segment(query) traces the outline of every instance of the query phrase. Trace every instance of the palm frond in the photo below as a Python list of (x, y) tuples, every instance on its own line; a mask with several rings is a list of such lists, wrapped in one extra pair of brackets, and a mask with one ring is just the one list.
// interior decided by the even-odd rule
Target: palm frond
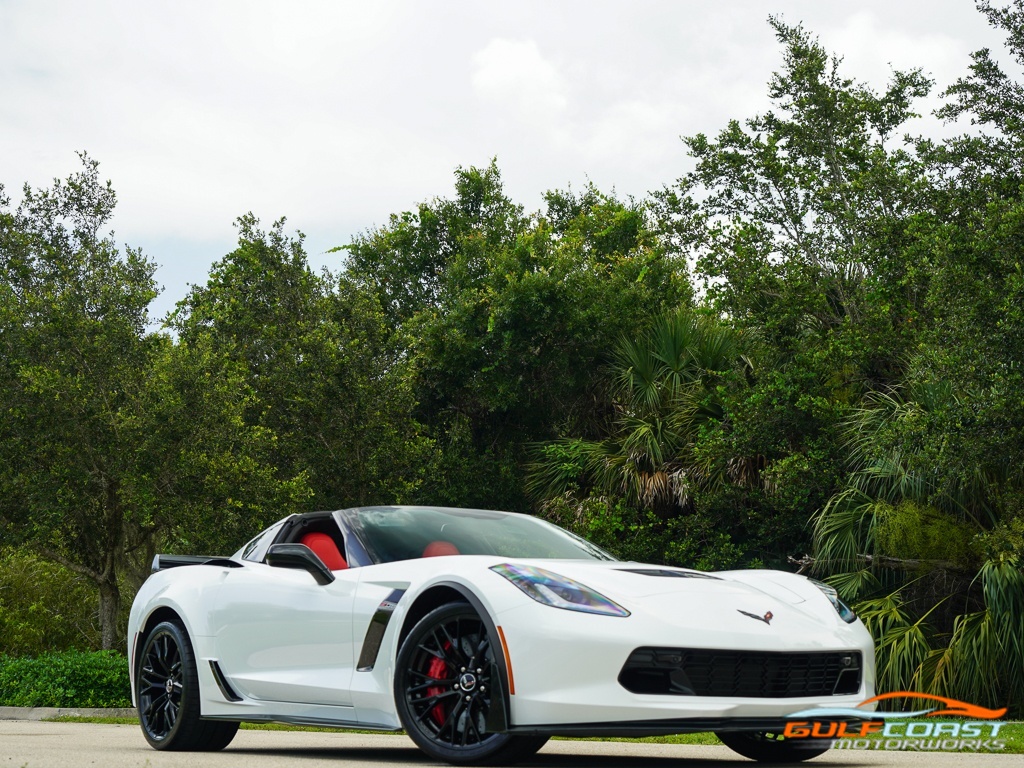
[(835, 588), (843, 600), (850, 603), (865, 599), (878, 592), (882, 585), (876, 574), (869, 568), (862, 568), (858, 570), (840, 572), (826, 578), (826, 582)]
[(723, 405), (714, 385), (720, 372), (740, 367), (740, 336), (735, 330), (713, 319), (698, 317), (692, 310), (682, 309), (659, 318), (648, 332), (635, 338), (622, 338), (614, 351), (611, 369), (616, 413), (608, 438), (600, 441), (559, 441), (540, 447), (528, 469), (528, 489), (535, 498), (546, 498), (583, 487), (626, 497), (629, 502), (645, 507), (680, 508), (689, 505), (693, 486), (728, 481), (752, 484), (760, 471), (759, 462), (740, 457), (721, 468), (697, 465), (693, 449), (702, 427), (723, 417)]
[(899, 589), (888, 595), (859, 603), (856, 608), (859, 615), (875, 639), (876, 645), (876, 687), (880, 692), (905, 691), (914, 690), (921, 681), (921, 670), (933, 652), (933, 629), (924, 621), (927, 615), (914, 619), (905, 605)]
[(816, 554), (815, 569), (818, 573), (849, 571), (860, 569), (859, 555), (873, 552), (877, 503), (874, 499), (855, 488), (851, 488), (833, 497), (819, 513), (812, 519), (814, 548)]
[(998, 628), (989, 610), (958, 616), (949, 646), (950, 654), (950, 667), (948, 677), (948, 684), (958, 697), (985, 706), (1001, 706), (1000, 699), (1001, 658)]

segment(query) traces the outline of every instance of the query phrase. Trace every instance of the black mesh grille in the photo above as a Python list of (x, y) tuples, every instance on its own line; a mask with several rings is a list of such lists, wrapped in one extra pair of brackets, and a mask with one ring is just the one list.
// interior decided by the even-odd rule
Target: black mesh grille
[(802, 653), (670, 648), (639, 648), (630, 655), (619, 676), (619, 682), (628, 690), (635, 693), (726, 697), (787, 698), (854, 694), (859, 691), (861, 680), (861, 654), (857, 652), (820, 652)]

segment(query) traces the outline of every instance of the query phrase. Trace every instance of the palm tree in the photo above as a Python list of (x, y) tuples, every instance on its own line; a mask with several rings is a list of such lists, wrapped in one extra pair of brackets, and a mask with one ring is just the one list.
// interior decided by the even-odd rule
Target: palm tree
[[(1005, 500), (1019, 496), (1022, 485), (1021, 470), (1006, 463), (947, 471), (955, 451), (944, 433), (943, 417), (961, 405), (955, 390), (946, 382), (913, 382), (902, 391), (869, 394), (847, 420), (843, 435), (851, 470), (845, 489), (836, 494), (814, 518), (815, 566), (847, 599), (858, 600), (857, 609), (876, 639), (879, 689), (884, 690), (917, 690), (973, 701), (986, 706), (1024, 706), (1024, 572), (1021, 559), (1022, 521), (1010, 514)], [(938, 455), (927, 453), (927, 446), (943, 446)]]
[[(741, 353), (741, 333), (716, 320), (699, 316), (685, 308), (659, 318), (648, 332), (637, 338), (622, 338), (614, 352), (610, 368), (615, 413), (609, 435), (603, 440), (566, 439), (543, 446), (528, 475), (528, 490), (538, 498), (553, 498), (582, 485), (620, 497), (637, 506), (667, 512), (689, 506), (694, 486), (722, 481), (721, 472), (696, 460), (692, 451), (700, 425), (722, 418), (722, 404), (714, 388), (724, 372), (751, 365)], [(731, 463), (725, 472), (731, 478), (745, 478), (750, 468), (743, 461)]]

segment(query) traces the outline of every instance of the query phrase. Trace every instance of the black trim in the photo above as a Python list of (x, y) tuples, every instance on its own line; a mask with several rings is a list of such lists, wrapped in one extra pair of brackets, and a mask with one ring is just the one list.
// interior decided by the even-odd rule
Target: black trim
[(244, 567), (242, 563), (223, 556), (158, 554), (154, 557), (151, 568), (153, 573), (170, 568), (193, 565), (208, 565), (235, 568)]
[(312, 717), (272, 716), (261, 716), (247, 714), (243, 716), (235, 715), (215, 715), (203, 716), (203, 720), (262, 723), (276, 722), (294, 725), (302, 725), (348, 729), (369, 730), (387, 732), (401, 732), (401, 727), (379, 725), (363, 722)]
[(640, 647), (631, 653), (619, 674), (618, 681), (627, 690), (634, 694), (703, 697), (786, 699), (856, 694), (861, 685), (862, 658), (860, 651), (762, 651), (710, 648), (680, 648)]
[(311, 549), (303, 544), (285, 543), (271, 545), (265, 558), (265, 562), (272, 567), (279, 567), (292, 569), (305, 570), (322, 586), (332, 583), (335, 579), (334, 575)]
[[(673, 719), (615, 722), (562, 724), (509, 727), (506, 732), (513, 734), (529, 734), (555, 736), (568, 736), (635, 737), (718, 731), (747, 731), (781, 733), (790, 719), (784, 718), (677, 718)], [(820, 718), (822, 722), (852, 722), (852, 718)]]
[(394, 589), (380, 604), (372, 617), (366, 632), (357, 665), (357, 671), (363, 672), (372, 671), (376, 661), (386, 629), (400, 600), (405, 593), (406, 589)]
[(666, 568), (653, 568), (625, 568), (615, 569), (622, 572), (655, 577), (694, 578), (712, 580), (721, 580), (720, 578), (703, 572), (694, 571), (674, 570)]
[(339, 510), (333, 513), (345, 540), (349, 567), (359, 567), (373, 565), (375, 561), (369, 556), (361, 536), (361, 528), (358, 524), (358, 519), (351, 514), (351, 510)]
[[(487, 731), (496, 733), (507, 732), (509, 728), (508, 694), (501, 668), (496, 661), (492, 665), (492, 672), (490, 676), (492, 683), (491, 700), (485, 723)], [(498, 653), (491, 654), (497, 659)], [(500, 646), (500, 638), (497, 639)]]
[(285, 519), (270, 545), (278, 543), (287, 543), (287, 540), (293, 528), (301, 524), (303, 516), (297, 513), (289, 516)]
[(230, 685), (221, 669), (217, 660), (210, 660), (210, 666), (215, 680), (222, 693), (226, 700), (233, 702), (243, 701), (242, 697), (236, 693)]

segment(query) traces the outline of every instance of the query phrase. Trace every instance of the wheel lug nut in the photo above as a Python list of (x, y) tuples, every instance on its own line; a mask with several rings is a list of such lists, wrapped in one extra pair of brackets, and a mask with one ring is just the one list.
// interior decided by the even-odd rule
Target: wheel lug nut
[(470, 701), (471, 700), (471, 696), (469, 695), (468, 694), (465, 698), (466, 701)]
[(462, 667), (461, 670), (463, 673), (467, 671), (466, 668), (467, 667)]

